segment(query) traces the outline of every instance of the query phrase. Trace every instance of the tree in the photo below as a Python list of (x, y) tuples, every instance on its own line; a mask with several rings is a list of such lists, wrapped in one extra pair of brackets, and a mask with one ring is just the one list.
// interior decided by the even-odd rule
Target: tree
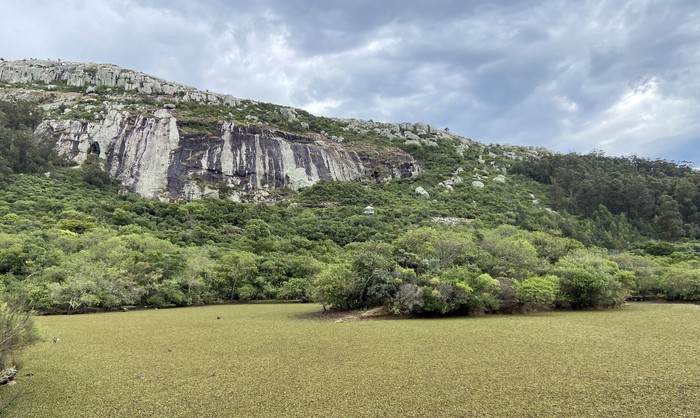
[(510, 226), (502, 226), (497, 229), (485, 232), (484, 237), (481, 243), (484, 249), (494, 256), (497, 262), (493, 267), (489, 269), (489, 273), (498, 276), (502, 275), (522, 280), (537, 268), (539, 264), (539, 260), (536, 248), (515, 228)]
[(670, 195), (663, 195), (660, 200), (660, 203), (658, 211), (658, 217), (656, 221), (657, 231), (662, 238), (671, 241), (676, 241), (684, 235), (683, 223), (677, 202)]
[(348, 289), (352, 287), (357, 278), (356, 274), (350, 270), (347, 266), (337, 264), (326, 266), (314, 279), (312, 283), (311, 295), (314, 301), (323, 305), (324, 309), (328, 306), (343, 309), (351, 308), (351, 306), (346, 296)]
[(654, 198), (647, 184), (641, 176), (634, 176), (625, 188), (625, 192), (622, 197), (626, 203), (625, 210), (630, 219), (647, 220), (652, 216), (654, 205)]
[(216, 270), (220, 280), (220, 293), (228, 299), (234, 299), (239, 296), (239, 291), (242, 286), (253, 282), (258, 272), (258, 268), (257, 264), (259, 257), (254, 254), (243, 251), (230, 251), (222, 257), (216, 267)]
[(633, 295), (644, 299), (659, 298), (663, 297), (663, 276), (664, 278), (663, 270), (659, 264), (649, 257), (644, 257), (627, 253), (624, 253), (611, 257), (613, 261), (617, 263), (621, 269), (629, 271), (633, 273), (635, 277), (635, 283)]
[(423, 288), (413, 283), (405, 283), (400, 286), (393, 303), (391, 309), (395, 314), (409, 315), (422, 309), (424, 305)]
[(42, 120), (43, 111), (33, 102), (13, 99), (9, 100), (0, 100), (0, 183), (4, 183), (12, 173), (33, 173), (47, 170), (56, 164), (62, 165), (66, 162), (59, 157), (49, 140), (38, 144), (33, 135), (34, 130)]
[(363, 308), (370, 308), (386, 304), (392, 301), (400, 283), (393, 275), (396, 265), (393, 259), (393, 248), (390, 244), (371, 241), (358, 243), (353, 243), (346, 246), (351, 269), (356, 275), (357, 280), (352, 283), (346, 294), (350, 308), (354, 309)]
[(678, 202), (679, 210), (684, 222), (692, 222), (697, 215), (698, 209), (695, 202), (700, 192), (697, 185), (693, 183), (690, 179), (682, 178), (676, 184), (673, 190), (672, 197)]
[(700, 300), (700, 271), (695, 268), (684, 268), (678, 267), (668, 269), (663, 279), (663, 284), (664, 290), (668, 299), (677, 300), (696, 301)]
[(81, 171), (84, 181), (89, 184), (99, 189), (103, 189), (116, 184), (116, 182), (107, 171), (104, 170), (98, 156), (94, 154), (90, 154), (82, 164)]

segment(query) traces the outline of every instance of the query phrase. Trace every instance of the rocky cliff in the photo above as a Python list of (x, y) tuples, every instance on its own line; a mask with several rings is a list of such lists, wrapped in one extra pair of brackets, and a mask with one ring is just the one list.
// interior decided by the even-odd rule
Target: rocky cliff
[(314, 129), (298, 117), (298, 111), (202, 91), (111, 65), (53, 61), (23, 60), (0, 62), (0, 96), (37, 99), (46, 111), (46, 118), (35, 131), (38, 140), (55, 140), (58, 152), (81, 164), (91, 153), (99, 156), (107, 170), (129, 190), (143, 196), (167, 200), (190, 200), (205, 197), (225, 197), (236, 200), (260, 201), (270, 199), (275, 189), (286, 188), (296, 191), (322, 180), (352, 180), (365, 179), (379, 181), (412, 176), (421, 169), (411, 156), (395, 147), (368, 142), (356, 143), (343, 142), (344, 138)]
[[(104, 119), (96, 122), (47, 120), (38, 127), (37, 134), (43, 138), (54, 137), (61, 153), (80, 163), (90, 154), (96, 154), (104, 159), (107, 169), (129, 189), (144, 196), (173, 200), (180, 198), (189, 200), (207, 196), (218, 196), (220, 191), (228, 188), (230, 198), (264, 198), (270, 189), (287, 187), (295, 191), (324, 179), (343, 180), (361, 179), (365, 174), (363, 162), (357, 154), (330, 143), (306, 137), (249, 125), (238, 126), (230, 122), (223, 122), (214, 135), (192, 133), (184, 134), (178, 128), (176, 118), (168, 110), (160, 109), (151, 117), (140, 115), (133, 116), (118, 110), (109, 111)], [(402, 174), (409, 177), (414, 169), (411, 160), (407, 160), (407, 170)]]

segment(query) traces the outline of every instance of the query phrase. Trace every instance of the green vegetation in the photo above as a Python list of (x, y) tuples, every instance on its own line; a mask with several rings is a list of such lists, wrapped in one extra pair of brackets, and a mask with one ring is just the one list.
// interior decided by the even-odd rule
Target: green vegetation
[[(460, 156), (449, 142), (440, 138), (436, 147), (413, 149), (426, 170), (420, 176), (388, 182), (321, 182), (282, 203), (256, 205), (209, 199), (186, 203), (157, 202), (122, 192), (92, 155), (80, 169), (62, 169), (56, 155), (35, 144), (28, 132), (42, 117), (35, 105), (19, 102), (3, 102), (2, 106), (5, 158), (5, 186), (0, 189), (0, 281), (9, 294), (26, 295), (29, 308), (41, 311), (80, 312), (136, 305), (182, 306), (240, 300), (279, 299), (319, 301), (330, 307), (353, 309), (389, 306), (395, 313), (421, 315), (545, 310), (556, 308), (618, 307), (628, 296), (641, 299), (700, 300), (700, 245), (693, 241), (678, 243), (648, 241), (624, 213), (614, 216), (600, 202), (589, 218), (548, 211), (531, 201), (533, 195), (544, 201), (553, 188), (521, 175), (509, 175), (509, 182), (476, 188), (463, 181), (449, 190), (434, 185), (457, 173), (473, 171), (489, 176), (506, 166), (505, 151), (496, 146), (482, 150), (473, 145)], [(209, 106), (190, 104), (177, 108), (204, 124)], [(669, 213), (685, 211), (690, 204), (674, 205), (675, 200), (662, 193), (660, 207)], [(616, 248), (624, 239), (627, 252), (612, 256), (594, 245)], [(485, 169), (476, 162), (488, 150), (495, 164)], [(426, 200), (412, 191), (419, 185), (426, 185), (432, 197)], [(685, 169), (662, 165), (668, 174), (694, 175)], [(376, 215), (364, 215), (364, 206), (375, 205)], [(270, 114), (277, 110), (249, 102)], [(48, 176), (30, 174), (53, 168)], [(656, 223), (672, 222), (660, 214)], [(447, 225), (439, 222), (446, 217), (452, 219)]]
[(537, 160), (525, 162), (515, 167), (515, 171), (522, 173), (542, 183), (549, 185), (552, 208), (588, 217), (597, 225), (602, 226), (592, 235), (592, 241), (610, 248), (626, 248), (631, 233), (635, 232), (665, 240), (674, 241), (684, 237), (695, 239), (700, 238), (700, 173), (687, 164), (678, 164), (663, 160), (650, 160), (634, 156), (628, 157), (607, 157), (600, 153), (593, 153), (586, 155), (569, 154), (563, 155), (547, 155)]
[[(280, 202), (254, 205), (218, 199), (171, 203), (145, 199), (122, 190), (92, 154), (80, 168), (68, 168), (48, 140), (37, 144), (31, 133), (44, 116), (35, 103), (0, 101), (0, 324), (0, 361), (9, 366), (19, 350), (38, 341), (31, 309), (43, 313), (72, 313), (269, 300), (314, 301), (322, 305), (230, 305), (70, 317), (40, 317), (45, 335), (60, 336), (60, 343), (44, 342), (26, 350), (27, 374), (18, 375), (23, 389), (12, 398), (0, 387), (0, 411), (20, 416), (116, 415), (183, 416), (206, 412), (229, 415), (671, 415), (692, 414), (697, 398), (698, 311), (695, 305), (624, 304), (626, 300), (700, 301), (700, 175), (689, 167), (664, 161), (541, 152), (497, 145), (489, 146), (416, 130), (412, 141), (381, 131), (401, 129), (396, 125), (339, 121), (269, 104), (244, 101), (235, 107), (178, 102), (174, 110), (182, 135), (216, 135), (223, 120), (295, 133), (330, 136), (378, 166), (365, 168), (386, 179), (383, 163), (398, 158), (400, 149), (420, 161), (422, 174), (392, 181), (320, 182), (299, 192), (273, 190)], [(356, 310), (380, 306), (397, 315), (417, 317), (411, 321), (351, 321), (341, 324), (298, 317), (330, 308)], [(90, 121), (106, 111), (106, 105), (80, 98), (69, 108), (52, 109), (51, 117)], [(168, 103), (161, 97), (121, 92), (120, 99), (130, 112), (150, 113)], [(547, 311), (576, 309), (589, 312), (431, 320), (435, 316)], [(418, 185), (428, 191), (429, 199), (415, 193)], [(106, 88), (94, 93), (116, 100)], [(618, 307), (613, 313), (594, 309)], [(370, 204), (377, 213), (363, 213)]]
[(566, 312), (478, 318), (354, 321), (315, 320), (302, 316), (320, 311), (318, 305), (231, 305), (72, 316), (41, 317), (39, 322), (46, 335), (61, 337), (58, 343), (47, 341), (26, 350), (21, 358), (25, 365), (14, 388), (0, 388), (3, 407), (9, 396), (15, 401), (3, 411), (7, 417), (47, 417), (90, 416), (146, 416), (161, 417), (210, 416), (694, 416), (700, 403), (698, 352), (700, 348), (700, 307), (693, 305), (635, 303), (615, 311)]
[(14, 367), (14, 354), (20, 350), (35, 343), (39, 340), (39, 335), (34, 323), (34, 316), (19, 302), (15, 300), (6, 301), (0, 302), (0, 371), (4, 371), (8, 367)]
[(0, 187), (7, 183), (12, 174), (21, 173), (37, 173), (51, 168), (55, 164), (60, 165), (65, 163), (58, 156), (53, 148), (55, 144), (46, 141), (37, 144), (34, 139), (32, 133), (42, 119), (42, 111), (33, 103), (24, 101), (13, 100), (9, 101), (0, 101)]

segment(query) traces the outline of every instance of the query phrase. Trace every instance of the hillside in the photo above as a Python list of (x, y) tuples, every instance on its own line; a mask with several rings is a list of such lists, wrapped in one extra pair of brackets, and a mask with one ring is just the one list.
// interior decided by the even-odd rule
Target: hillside
[(385, 305), (402, 314), (436, 314), (619, 306), (627, 297), (696, 300), (700, 298), (699, 218), (700, 174), (688, 167), (661, 160), (553, 153), (544, 149), (481, 143), (423, 123), (387, 123), (317, 117), (302, 110), (204, 92), (110, 65), (36, 61), (0, 62), (0, 174), (0, 274), (6, 294), (23, 295), (31, 308), (47, 311), (79, 311), (141, 305), (168, 306), (259, 299), (315, 300), (330, 306), (355, 309)]
[(453, 159), (455, 170), (461, 161), (473, 165), (467, 176), (479, 181), (493, 171), (503, 175), (512, 161), (538, 155), (538, 150), (515, 147), (491, 150), (478, 143), (423, 123), (377, 123), (372, 121), (340, 120), (313, 116), (302, 110), (234, 98), (230, 96), (205, 92), (109, 65), (70, 63), (54, 61), (0, 62), (0, 80), (3, 96), (37, 100), (45, 111), (44, 121), (34, 131), (44, 141), (55, 141), (61, 154), (80, 164), (92, 153), (103, 159), (106, 169), (129, 190), (144, 196), (173, 201), (219, 196), (223, 191), (227, 198), (246, 201), (266, 201), (268, 190), (278, 188), (301, 189), (322, 180), (386, 180), (411, 177), (422, 170), (412, 155), (425, 159), (424, 154), (449, 154)]

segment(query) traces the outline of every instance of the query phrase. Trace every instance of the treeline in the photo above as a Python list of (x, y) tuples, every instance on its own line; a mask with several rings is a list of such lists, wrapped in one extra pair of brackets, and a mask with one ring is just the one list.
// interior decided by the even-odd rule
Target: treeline
[(644, 251), (610, 257), (604, 249), (586, 248), (577, 241), (540, 232), (529, 232), (510, 226), (503, 226), (490, 230), (439, 230), (432, 228), (420, 228), (406, 232), (391, 244), (372, 242), (349, 244), (344, 250), (346, 257), (343, 263), (323, 269), (314, 280), (312, 290), (315, 300), (337, 307), (353, 309), (387, 305), (396, 313), (411, 314), (435, 314), (543, 310), (555, 308), (586, 308), (618, 306), (632, 295), (641, 299), (696, 300), (700, 299), (700, 265), (695, 248), (669, 245), (659, 247), (655, 244), (649, 245), (649, 252), (660, 251), (666, 256), (652, 258)]
[[(652, 160), (636, 157), (607, 157), (600, 153), (591, 153), (586, 155), (572, 154), (553, 154), (519, 164), (514, 170), (542, 183), (550, 185), (549, 197), (553, 209), (587, 217), (596, 223), (608, 225), (612, 230), (623, 231), (631, 226), (645, 236), (672, 241), (685, 237), (695, 239), (700, 237), (700, 173), (690, 167), (663, 160)], [(618, 243), (611, 242), (612, 246)]]
[[(253, 218), (244, 225), (240, 236), (228, 245), (181, 246), (143, 232), (135, 233), (128, 227), (113, 229), (98, 227), (79, 233), (57, 227), (25, 234), (0, 233), (0, 277), (4, 293), (24, 296), (29, 307), (42, 311), (82, 311), (94, 309), (112, 309), (127, 306), (176, 306), (262, 299), (312, 300), (337, 308), (356, 309), (388, 305), (398, 314), (436, 314), (604, 307), (618, 306), (631, 296), (644, 299), (700, 300), (700, 260), (694, 247), (687, 245), (651, 244), (636, 252), (609, 256), (605, 250), (585, 247), (575, 240), (506, 226), (484, 230), (470, 227), (423, 227), (408, 230), (389, 242), (370, 241), (350, 243), (342, 247), (330, 241), (314, 241), (298, 236), (281, 237), (273, 234), (266, 222)], [(11, 230), (16, 218), (7, 215), (2, 218), (4, 231)]]

